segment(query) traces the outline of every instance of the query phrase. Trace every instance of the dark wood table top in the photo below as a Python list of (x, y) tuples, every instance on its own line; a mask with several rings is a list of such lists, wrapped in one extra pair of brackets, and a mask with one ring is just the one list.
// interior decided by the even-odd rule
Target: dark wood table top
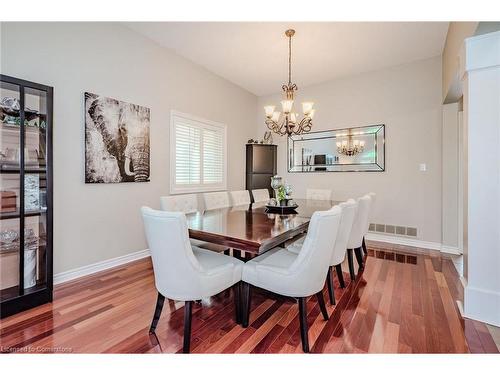
[(256, 254), (260, 254), (306, 231), (311, 217), (315, 211), (323, 211), (329, 209), (338, 202), (332, 201), (306, 200), (294, 199), (299, 206), (294, 214), (281, 215), (266, 212), (265, 204), (259, 203), (249, 205), (202, 211), (186, 215), (189, 229), (189, 234), (191, 238), (222, 245)]

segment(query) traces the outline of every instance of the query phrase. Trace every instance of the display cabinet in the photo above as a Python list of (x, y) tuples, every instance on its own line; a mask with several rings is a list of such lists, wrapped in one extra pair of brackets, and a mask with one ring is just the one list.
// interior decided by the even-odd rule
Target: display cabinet
[(52, 300), (53, 281), (52, 236), (53, 213), (52, 204), (52, 114), (53, 88), (48, 86), (3, 75), (0, 75), (0, 227), (0, 314), (2, 318)]

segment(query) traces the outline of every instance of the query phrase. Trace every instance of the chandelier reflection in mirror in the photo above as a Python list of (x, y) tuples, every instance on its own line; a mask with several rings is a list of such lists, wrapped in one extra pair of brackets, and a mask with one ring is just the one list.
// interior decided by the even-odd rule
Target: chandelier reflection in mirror
[(350, 136), (349, 134), (348, 139), (349, 140), (344, 140), (340, 142), (336, 142), (337, 150), (338, 153), (343, 155), (350, 156), (354, 156), (363, 152), (364, 151), (365, 141), (355, 140), (353, 142), (351, 134)]
[(298, 135), (309, 132), (311, 129), (315, 110), (313, 108), (314, 103), (310, 102), (306, 102), (302, 103), (302, 107), (304, 115), (303, 119), (299, 121), (299, 114), (294, 112), (293, 113), (294, 93), (298, 88), (296, 84), (291, 82), (291, 40), (295, 33), (295, 30), (290, 29), (285, 32), (285, 36), (289, 38), (288, 80), (288, 84), (282, 86), (282, 89), (285, 94), (285, 100), (281, 100), (282, 112), (275, 111), (275, 106), (270, 105), (264, 107), (266, 119), (265, 122), (268, 128), (275, 133), (281, 135)]

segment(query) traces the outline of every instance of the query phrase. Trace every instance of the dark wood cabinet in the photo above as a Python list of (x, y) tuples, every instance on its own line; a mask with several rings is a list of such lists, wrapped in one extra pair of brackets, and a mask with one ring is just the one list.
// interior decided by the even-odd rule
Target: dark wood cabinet
[(0, 187), (2, 203), (0, 207), (0, 317), (2, 318), (44, 303), (52, 301), (53, 280), (52, 241), (53, 226), (52, 193), (52, 116), (53, 88), (48, 86), (3, 75), (0, 75)]
[(246, 144), (246, 189), (249, 190), (267, 188), (272, 196), (272, 190), (270, 185), (272, 176), (276, 175), (277, 171), (277, 145), (250, 144)]

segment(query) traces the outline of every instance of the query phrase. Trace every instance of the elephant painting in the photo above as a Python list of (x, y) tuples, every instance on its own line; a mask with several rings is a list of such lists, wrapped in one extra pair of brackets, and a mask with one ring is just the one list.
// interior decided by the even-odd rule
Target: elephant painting
[(124, 102), (90, 93), (85, 93), (85, 183), (141, 182), (149, 182), (150, 168), (150, 140), (149, 136), (150, 118), (150, 109), (145, 107)]

